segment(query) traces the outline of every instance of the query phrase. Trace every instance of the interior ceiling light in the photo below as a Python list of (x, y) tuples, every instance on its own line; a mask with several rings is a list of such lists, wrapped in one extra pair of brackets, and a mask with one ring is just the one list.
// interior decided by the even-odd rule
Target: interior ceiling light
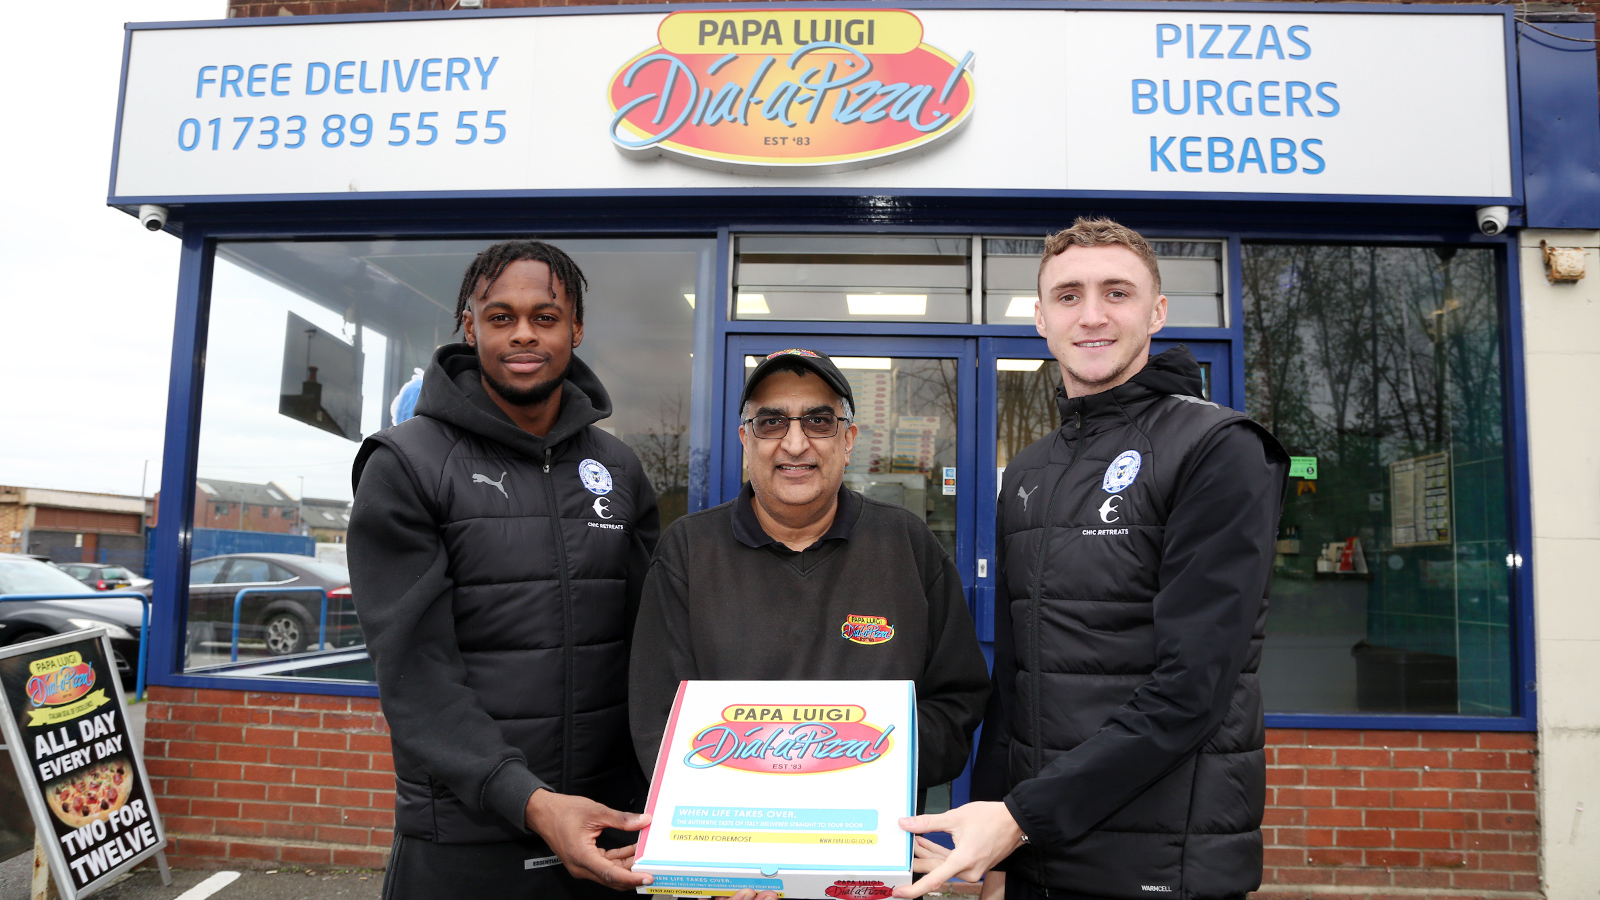
[(692, 310), (695, 306), (696, 296), (694, 293), (684, 293), (683, 296)]
[(926, 312), (927, 299), (926, 295), (865, 294), (846, 294), (849, 314), (864, 316), (924, 316)]
[(1034, 318), (1037, 295), (1019, 295), (1011, 297), (1004, 316), (1010, 318)]
[(740, 315), (762, 315), (771, 314), (764, 294), (756, 293), (738, 293), (736, 304), (736, 312)]
[(1036, 371), (1043, 365), (1044, 359), (997, 359), (996, 364), (997, 371), (1006, 371), (1027, 372)]
[(745, 367), (752, 369), (756, 367), (759, 363), (758, 358), (754, 356), (745, 356)]
[(891, 368), (891, 358), (877, 357), (830, 357), (839, 369), (869, 369), (886, 370)]

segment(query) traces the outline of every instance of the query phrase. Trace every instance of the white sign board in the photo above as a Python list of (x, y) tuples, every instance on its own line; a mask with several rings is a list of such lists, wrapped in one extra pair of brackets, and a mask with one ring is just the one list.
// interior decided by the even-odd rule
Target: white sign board
[(684, 896), (725, 896), (747, 887), (802, 898), (883, 898), (896, 886), (911, 883), (912, 837), (897, 825), (900, 817), (914, 814), (917, 762), (915, 686), (909, 681), (692, 681), (681, 684), (655, 765), (647, 809), (653, 823), (640, 834), (634, 870), (653, 874), (655, 881), (638, 892)]
[(682, 189), (1004, 190), (1281, 196), (1330, 195), (1484, 199), (1514, 196), (1504, 10), (1438, 14), (1342, 11), (1248, 12), (875, 8), (850, 12), (789, 10), (774, 6), (595, 15), (481, 15), (309, 24), (278, 18), (181, 28), (134, 28), (130, 42), (114, 172), (113, 203), (358, 194), (390, 195)]

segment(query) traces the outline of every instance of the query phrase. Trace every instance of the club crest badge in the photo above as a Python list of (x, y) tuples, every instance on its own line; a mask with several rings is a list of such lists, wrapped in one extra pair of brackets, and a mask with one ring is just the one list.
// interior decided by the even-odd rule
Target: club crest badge
[(604, 465), (591, 458), (583, 460), (579, 465), (579, 476), (584, 487), (593, 494), (602, 495), (610, 493), (614, 486), (612, 475)]
[(1103, 478), (1102, 489), (1109, 494), (1120, 493), (1133, 483), (1138, 475), (1142, 462), (1142, 455), (1137, 450), (1127, 450), (1120, 454), (1108, 465)]

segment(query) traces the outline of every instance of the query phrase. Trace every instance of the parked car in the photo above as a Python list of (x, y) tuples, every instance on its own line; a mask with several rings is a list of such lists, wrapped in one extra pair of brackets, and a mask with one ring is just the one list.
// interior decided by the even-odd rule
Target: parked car
[(143, 603), (133, 598), (99, 597), (97, 591), (52, 565), (22, 555), (0, 554), (0, 595), (27, 594), (52, 594), (73, 595), (73, 599), (33, 601), (0, 601), (0, 645), (7, 645), (86, 628), (105, 627), (110, 637), (117, 667), (125, 683), (131, 683), (137, 659)]
[[(231, 645), (234, 601), (240, 590), (248, 588), (323, 588), (328, 594), (327, 644), (335, 648), (363, 643), (351, 598), (348, 568), (297, 554), (251, 553), (216, 556), (191, 563), (189, 585), (188, 631), (191, 650), (204, 643)], [(247, 593), (241, 608), (241, 641), (263, 641), (269, 654), (277, 657), (313, 649), (317, 639), (322, 597), (314, 589), (301, 592)]]
[(52, 563), (57, 567), (86, 585), (98, 591), (125, 590), (134, 590), (151, 597), (153, 584), (153, 580), (136, 575), (126, 568), (118, 565), (83, 563)]

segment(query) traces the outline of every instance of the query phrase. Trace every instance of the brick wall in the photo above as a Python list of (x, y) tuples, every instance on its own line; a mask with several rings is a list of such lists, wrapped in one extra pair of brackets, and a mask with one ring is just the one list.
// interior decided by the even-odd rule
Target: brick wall
[(375, 699), (213, 690), (191, 690), (152, 686), (148, 694), (145, 752), (149, 773), (170, 842), (169, 857), (176, 865), (276, 867), (282, 865), (381, 868), (386, 862), (392, 836), (394, 785), (388, 731)]
[(1266, 867), (1258, 900), (1292, 900), (1336, 894), (1344, 900), (1388, 898), (1403, 892), (1406, 897), (1540, 897), (1535, 787), (1535, 736), (1530, 733), (1302, 730), (1271, 729), (1268, 738), (1268, 808), (1265, 821)]
[[(1502, 733), (1269, 729), (1266, 871), (1258, 900), (1414, 898), (1538, 898), (1538, 833), (1534, 789), (1534, 735)], [(393, 782), (387, 727), (374, 699), (172, 688), (150, 688), (145, 753), (176, 861), (184, 865), (382, 867), (391, 841)]]

